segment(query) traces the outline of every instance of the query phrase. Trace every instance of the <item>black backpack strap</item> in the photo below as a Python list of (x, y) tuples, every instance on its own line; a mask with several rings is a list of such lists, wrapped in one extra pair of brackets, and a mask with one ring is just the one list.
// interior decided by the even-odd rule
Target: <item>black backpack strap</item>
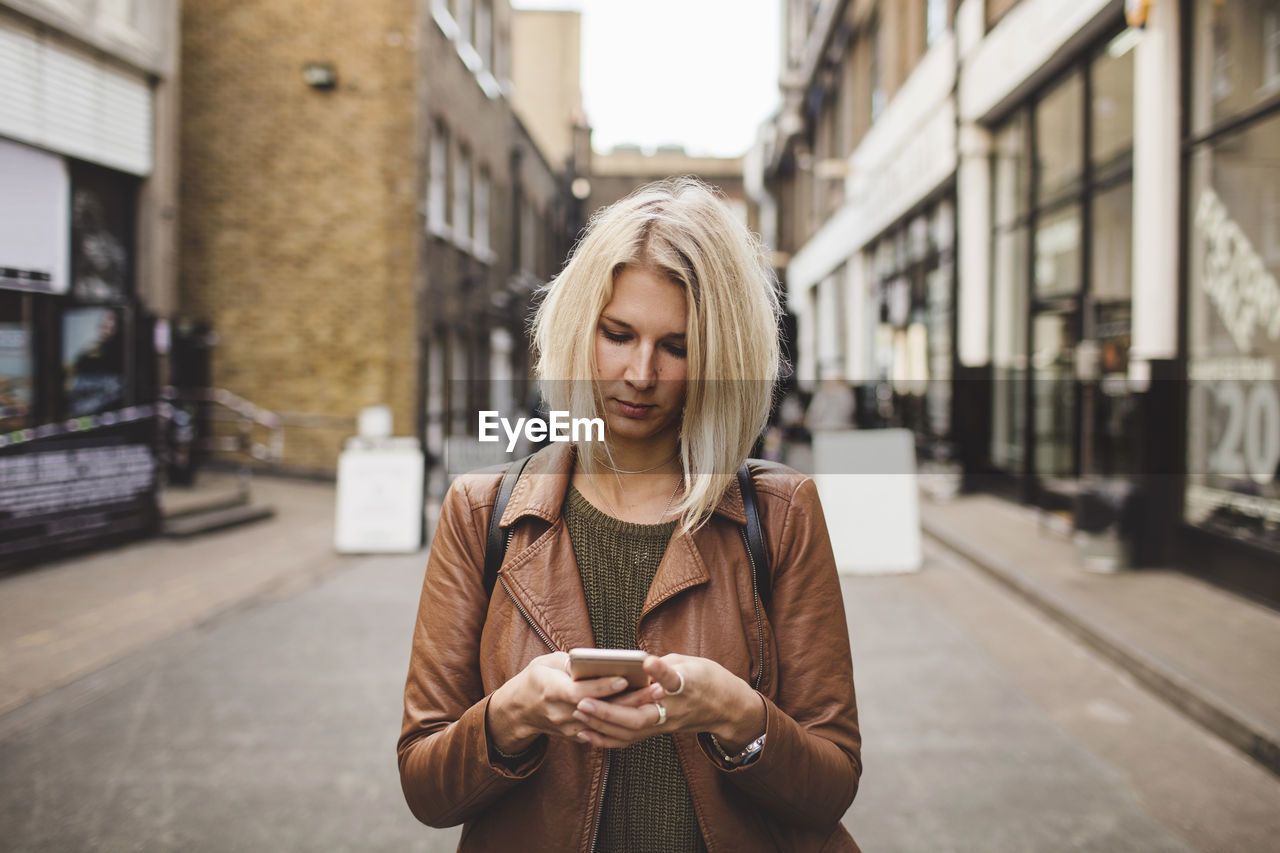
[(748, 464), (744, 462), (737, 473), (746, 519), (746, 539), (754, 572), (753, 582), (763, 606), (767, 609), (771, 598), (771, 574), (760, 513), (758, 498)]
[(497, 581), (498, 572), (505, 556), (507, 541), (504, 537), (500, 522), (518, 479), (531, 458), (532, 454), (508, 464), (500, 483), (494, 507), (488, 526), (485, 553), (484, 576), (484, 585), (487, 595), (491, 596)]

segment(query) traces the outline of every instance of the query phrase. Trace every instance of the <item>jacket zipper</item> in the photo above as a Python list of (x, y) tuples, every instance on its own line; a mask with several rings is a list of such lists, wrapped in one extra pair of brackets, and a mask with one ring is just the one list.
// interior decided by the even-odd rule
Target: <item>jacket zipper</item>
[(753, 599), (759, 642), (760, 664), (753, 688), (758, 691), (762, 682), (765, 666), (765, 646), (763, 632), (763, 626), (760, 601), (758, 591), (758, 576), (756, 567), (745, 528), (740, 526), (739, 530), (745, 546), (751, 571), (753, 594)]
[(527, 612), (513, 594), (507, 584), (503, 576), (499, 573), (498, 578), (499, 582), (517, 610), (536, 634), (552, 652), (559, 651), (559, 650), (531, 618)]
[[(594, 853), (602, 820), (604, 795), (607, 784), (610, 769), (612, 752), (607, 750), (600, 789), (599, 804), (595, 818), (591, 838), (590, 851)], [(498, 579), (508, 597), (529, 626), (551, 651), (559, 651), (556, 647), (531, 618), (527, 612), (510, 590), (503, 576), (499, 574)], [(505, 545), (509, 546), (513, 531), (508, 529)]]
[(595, 853), (599, 833), (602, 822), (605, 793), (611, 764), (612, 750), (606, 750), (605, 761), (603, 768), (599, 799), (599, 804), (597, 808), (589, 849), (590, 853)]

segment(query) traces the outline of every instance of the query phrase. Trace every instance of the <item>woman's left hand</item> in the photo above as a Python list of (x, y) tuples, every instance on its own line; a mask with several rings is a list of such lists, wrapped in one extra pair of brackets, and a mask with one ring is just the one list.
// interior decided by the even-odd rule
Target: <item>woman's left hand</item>
[[(643, 665), (653, 682), (649, 687), (630, 692), (613, 700), (585, 699), (579, 702), (573, 716), (586, 727), (577, 737), (595, 747), (621, 748), (659, 733), (686, 732), (711, 732), (728, 752), (740, 749), (765, 731), (765, 708), (761, 696), (744, 681), (713, 660), (677, 654), (649, 656)], [(663, 710), (667, 719), (660, 726)]]

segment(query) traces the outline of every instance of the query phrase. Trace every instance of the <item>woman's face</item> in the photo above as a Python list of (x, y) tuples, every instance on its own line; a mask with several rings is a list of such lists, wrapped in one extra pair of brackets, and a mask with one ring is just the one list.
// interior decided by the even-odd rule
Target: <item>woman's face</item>
[(687, 304), (684, 289), (660, 273), (648, 269), (627, 267), (617, 274), (611, 299), (602, 311), (598, 321), (595, 348), (598, 387), (611, 437), (627, 440), (657, 439), (678, 433), (684, 400), (687, 374), (686, 343)]

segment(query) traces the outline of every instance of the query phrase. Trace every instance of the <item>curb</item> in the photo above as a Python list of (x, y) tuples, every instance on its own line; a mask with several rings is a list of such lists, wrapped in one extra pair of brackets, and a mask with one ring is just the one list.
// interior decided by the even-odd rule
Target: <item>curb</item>
[(922, 531), (938, 544), (963, 558), (1018, 595), (1105, 657), (1132, 675), (1135, 679), (1182, 713), (1224, 740), (1280, 778), (1280, 733), (1270, 731), (1248, 713), (1193, 680), (1173, 665), (1141, 649), (1080, 612), (1050, 589), (1030, 579), (1000, 559), (975, 547), (937, 525), (922, 518)]

